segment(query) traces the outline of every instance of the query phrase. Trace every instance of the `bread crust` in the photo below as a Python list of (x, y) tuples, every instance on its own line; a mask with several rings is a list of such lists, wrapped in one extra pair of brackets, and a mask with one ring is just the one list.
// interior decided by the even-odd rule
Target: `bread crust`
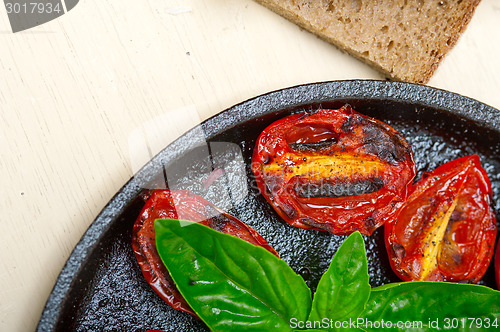
[(259, 3), (341, 49), (374, 67), (390, 78), (395, 80), (423, 84), (427, 83), (443, 58), (456, 43), (459, 37), (466, 28), (480, 0), (254, 0)]

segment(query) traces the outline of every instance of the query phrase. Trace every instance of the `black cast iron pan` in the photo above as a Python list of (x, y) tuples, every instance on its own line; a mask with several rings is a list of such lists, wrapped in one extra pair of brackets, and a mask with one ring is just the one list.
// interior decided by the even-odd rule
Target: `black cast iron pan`
[[(347, 102), (361, 113), (389, 123), (407, 139), (413, 147), (419, 178), (422, 171), (431, 170), (443, 163), (461, 156), (478, 153), (492, 183), (496, 210), (500, 212), (500, 111), (467, 97), (424, 86), (384, 81), (335, 81), (298, 86), (269, 93), (237, 105), (209, 119), (168, 146), (133, 177), (112, 199), (94, 221), (75, 248), (63, 269), (47, 302), (38, 326), (37, 331), (144, 331), (148, 329), (159, 329), (167, 331), (203, 331), (207, 329), (201, 322), (187, 314), (172, 309), (158, 297), (144, 280), (131, 248), (131, 234), (132, 226), (143, 204), (139, 194), (145, 189), (168, 187), (189, 189), (203, 196), (256, 229), (277, 250), (280, 255), (296, 272), (301, 274), (313, 290), (344, 237), (317, 231), (308, 231), (292, 227), (281, 220), (256, 189), (250, 169), (252, 150), (257, 137), (266, 126), (285, 115), (302, 110), (311, 110), (319, 107), (338, 108)], [(389, 266), (383, 242), (382, 229), (378, 229), (371, 237), (365, 237), (372, 287), (398, 280)], [(493, 272), (491, 267), (481, 283), (495, 288)], [(224, 170), (215, 181), (207, 181), (208, 175), (214, 170)]]

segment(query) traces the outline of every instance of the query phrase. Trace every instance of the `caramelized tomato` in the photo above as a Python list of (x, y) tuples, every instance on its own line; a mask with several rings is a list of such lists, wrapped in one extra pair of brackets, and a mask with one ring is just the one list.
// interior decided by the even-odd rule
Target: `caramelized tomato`
[(273, 123), (262, 132), (257, 141), (253, 155), (252, 170), (256, 177), (257, 184), (262, 194), (284, 220), (293, 226), (308, 229), (325, 230), (335, 234), (348, 234), (357, 230), (369, 236), (377, 228), (392, 218), (397, 210), (404, 202), (416, 172), (411, 148), (405, 139), (395, 130), (386, 124), (358, 113), (347, 105), (339, 109), (320, 109), (312, 113), (302, 113), (291, 115)]
[(196, 316), (179, 292), (176, 286), (162, 262), (156, 248), (154, 225), (155, 220), (163, 218), (180, 219), (198, 222), (214, 229), (240, 238), (248, 242), (266, 249), (278, 257), (276, 251), (253, 229), (233, 216), (229, 215), (201, 197), (184, 190), (175, 191), (167, 190), (156, 190), (151, 193), (133, 227), (133, 240), (132, 244), (134, 252), (145, 279), (159, 296), (175, 309), (187, 312)]
[(491, 207), (491, 187), (487, 174), (481, 166), (478, 155), (472, 155), (454, 160), (443, 165), (431, 172), (425, 173), (420, 181), (415, 186), (407, 201), (394, 220), (385, 225), (386, 245), (392, 268), (397, 275), (405, 281), (414, 280), (447, 281), (476, 283), (482, 278), (492, 258), (497, 230), (495, 216)]

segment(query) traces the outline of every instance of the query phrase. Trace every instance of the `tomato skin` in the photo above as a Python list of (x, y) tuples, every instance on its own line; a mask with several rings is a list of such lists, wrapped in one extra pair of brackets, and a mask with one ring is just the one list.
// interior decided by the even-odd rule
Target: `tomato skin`
[(385, 241), (392, 269), (404, 281), (416, 280), (443, 281), (477, 283), (485, 273), (492, 258), (497, 231), (496, 220), (491, 204), (491, 184), (485, 171), (481, 166), (478, 155), (471, 155), (454, 160), (440, 166), (433, 171), (425, 173), (421, 180), (417, 182), (405, 205), (399, 211), (394, 221), (385, 224)]
[(255, 145), (252, 162), (252, 170), (261, 193), (283, 219), (291, 225), (299, 228), (329, 231), (334, 234), (349, 234), (357, 230), (366, 235), (371, 235), (374, 230), (392, 218), (406, 198), (416, 171), (411, 148), (404, 138), (396, 131), (386, 124), (358, 113), (346, 104), (340, 109), (320, 109), (313, 113), (301, 113), (288, 116), (271, 124), (260, 135)]
[(257, 231), (236, 218), (226, 213), (201, 197), (186, 190), (167, 190), (154, 190), (148, 196), (146, 202), (133, 227), (132, 246), (139, 265), (146, 280), (159, 296), (175, 309), (190, 313), (196, 316), (177, 289), (175, 284), (161, 260), (156, 248), (154, 225), (155, 220), (163, 218), (179, 219), (197, 222), (221, 232), (236, 236), (253, 244), (264, 248), (277, 256), (276, 252)]

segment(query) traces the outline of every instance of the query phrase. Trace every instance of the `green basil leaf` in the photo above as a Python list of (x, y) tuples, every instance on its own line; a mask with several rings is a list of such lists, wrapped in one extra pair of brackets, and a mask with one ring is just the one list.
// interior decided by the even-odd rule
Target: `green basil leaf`
[(406, 282), (386, 285), (373, 289), (365, 310), (358, 319), (362, 328), (367, 331), (386, 329), (398, 330), (403, 329), (410, 331), (425, 331), (439, 329), (465, 331), (488, 330), (494, 330), (500, 326), (500, 292), (487, 287), (478, 285), (441, 282), (423, 282)]
[(335, 322), (340, 325), (339, 330), (343, 328), (341, 324), (358, 317), (364, 309), (366, 303), (370, 295), (371, 288), (369, 282), (367, 260), (363, 238), (359, 232), (355, 232), (348, 237), (342, 244), (334, 256), (327, 271), (320, 280), (313, 300), (311, 312), (309, 318), (310, 321), (321, 321), (328, 318), (331, 322), (329, 330), (335, 330)]
[(266, 250), (230, 235), (218, 232), (208, 227), (195, 223), (169, 219), (155, 221), (156, 243), (159, 254), (181, 293), (191, 307), (212, 331), (292, 331), (290, 324), (291, 319), (305, 320), (310, 311), (311, 303), (311, 293), (301, 276), (297, 275), (286, 263)]

